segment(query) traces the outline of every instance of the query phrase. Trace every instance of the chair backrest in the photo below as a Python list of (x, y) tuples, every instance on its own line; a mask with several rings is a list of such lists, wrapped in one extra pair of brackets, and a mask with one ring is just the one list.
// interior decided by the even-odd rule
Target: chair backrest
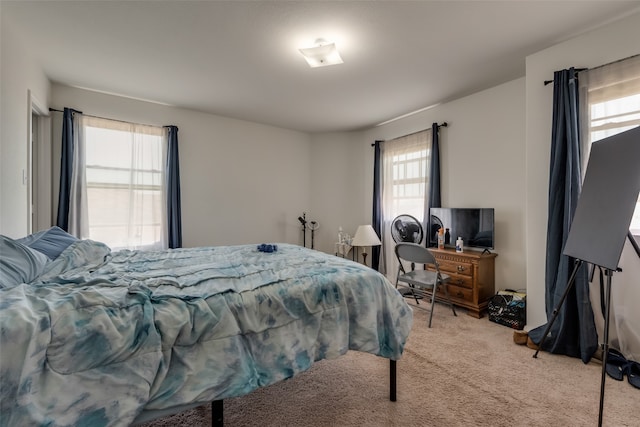
[(426, 247), (413, 243), (397, 243), (395, 247), (395, 253), (399, 260), (404, 260), (412, 263), (421, 264), (431, 264), (435, 265), (437, 270), (438, 265), (434, 256)]

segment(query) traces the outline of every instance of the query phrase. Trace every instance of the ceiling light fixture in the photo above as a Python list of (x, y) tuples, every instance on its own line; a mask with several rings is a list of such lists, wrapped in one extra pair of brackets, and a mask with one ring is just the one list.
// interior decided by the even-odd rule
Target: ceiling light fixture
[(299, 49), (299, 50), (305, 58), (310, 67), (312, 68), (338, 64), (344, 63), (338, 52), (334, 43), (329, 43), (323, 39), (317, 39), (315, 42), (316, 46), (314, 47)]

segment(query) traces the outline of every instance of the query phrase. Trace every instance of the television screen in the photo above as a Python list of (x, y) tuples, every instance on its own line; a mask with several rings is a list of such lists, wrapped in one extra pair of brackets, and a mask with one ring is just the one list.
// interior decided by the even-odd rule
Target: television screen
[(429, 240), (430, 246), (437, 246), (438, 232), (440, 228), (445, 228), (445, 247), (454, 248), (457, 237), (462, 237), (464, 243), (464, 247), (486, 249), (494, 249), (494, 208), (430, 208), (431, 222), (431, 229), (429, 235)]

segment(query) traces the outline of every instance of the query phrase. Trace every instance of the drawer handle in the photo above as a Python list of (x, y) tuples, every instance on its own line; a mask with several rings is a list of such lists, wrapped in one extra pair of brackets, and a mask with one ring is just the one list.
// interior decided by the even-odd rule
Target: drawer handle
[(466, 270), (467, 269), (463, 266), (459, 266), (461, 265), (457, 266), (457, 270), (458, 272), (462, 272)]
[(458, 279), (457, 282), (457, 284), (462, 285), (464, 284), (464, 280), (462, 279)]
[(463, 298), (464, 296), (464, 295), (461, 291), (457, 291), (456, 296), (460, 298)]

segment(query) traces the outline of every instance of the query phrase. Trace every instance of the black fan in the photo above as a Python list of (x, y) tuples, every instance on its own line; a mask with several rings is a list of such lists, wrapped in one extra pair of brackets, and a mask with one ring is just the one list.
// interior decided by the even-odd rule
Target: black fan
[(414, 216), (404, 214), (396, 217), (391, 224), (391, 233), (392, 237), (396, 243), (401, 242), (421, 243), (423, 239), (423, 229), (421, 224)]

